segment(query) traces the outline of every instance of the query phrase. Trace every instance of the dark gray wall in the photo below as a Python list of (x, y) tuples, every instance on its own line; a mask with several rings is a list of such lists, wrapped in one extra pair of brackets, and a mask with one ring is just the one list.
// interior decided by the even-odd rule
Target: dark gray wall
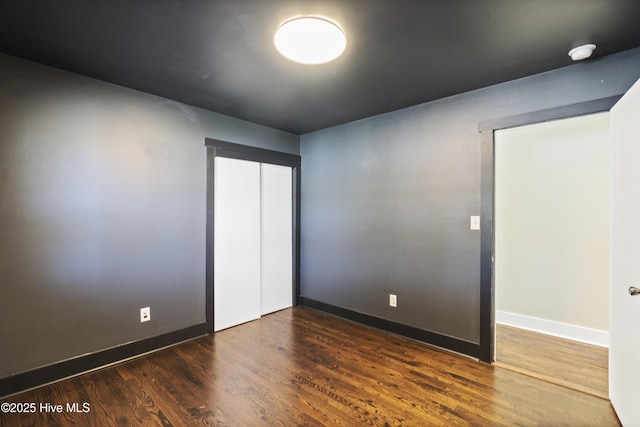
[[(299, 140), (297, 136), (0, 54), (0, 378), (78, 356), (205, 322), (205, 137), (299, 154)], [(140, 324), (139, 308), (150, 305), (152, 321)]]
[[(480, 215), (480, 139), (478, 122), (616, 95), (625, 92), (640, 76), (640, 49), (564, 68), (301, 136), (302, 171), (301, 292), (304, 297), (475, 343), (479, 343), (480, 281), (480, 232), (468, 230), (470, 215)], [(388, 307), (388, 293), (398, 294), (398, 309)]]

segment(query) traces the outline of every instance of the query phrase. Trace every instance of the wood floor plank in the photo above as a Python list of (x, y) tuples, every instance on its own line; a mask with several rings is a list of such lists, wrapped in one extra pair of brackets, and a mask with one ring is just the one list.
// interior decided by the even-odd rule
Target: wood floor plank
[(426, 425), (467, 426), (619, 426), (609, 401), (457, 355), (432, 348), (417, 342), (363, 326), (305, 308), (297, 307), (266, 316), (258, 320), (91, 373), (4, 399), (8, 402), (46, 402), (65, 405), (69, 400), (90, 403), (91, 413), (0, 414), (0, 426), (60, 425), (171, 426), (213, 425), (218, 426), (334, 426), (372, 425), (377, 426), (422, 426)]
[(500, 324), (496, 324), (496, 365), (527, 375), (600, 397), (608, 400), (608, 348), (600, 347)]

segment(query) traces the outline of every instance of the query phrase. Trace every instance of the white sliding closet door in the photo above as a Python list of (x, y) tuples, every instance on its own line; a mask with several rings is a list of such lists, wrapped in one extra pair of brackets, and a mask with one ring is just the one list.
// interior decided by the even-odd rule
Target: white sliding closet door
[(266, 314), (292, 306), (293, 295), (292, 290), (292, 244), (292, 167), (267, 164), (262, 164), (261, 185), (261, 278), (262, 290), (261, 313)]
[(292, 270), (293, 250), (292, 233), (293, 215), (292, 192), (292, 168), (288, 167), (220, 157), (216, 157), (214, 167), (214, 330), (218, 331), (259, 318), (263, 315), (293, 306), (293, 275)]
[(261, 225), (260, 212), (260, 163), (226, 158), (216, 157), (215, 160), (214, 241), (214, 329), (217, 331), (259, 318), (261, 314), (261, 258), (260, 229)]

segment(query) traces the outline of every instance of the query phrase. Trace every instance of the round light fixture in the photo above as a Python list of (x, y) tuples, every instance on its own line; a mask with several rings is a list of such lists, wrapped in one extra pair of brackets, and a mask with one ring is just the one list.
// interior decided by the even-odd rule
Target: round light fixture
[(280, 26), (276, 32), (274, 39), (275, 46), (280, 53), (290, 60), (304, 64), (320, 64), (332, 61), (341, 55), (346, 47), (346, 38), (344, 33), (337, 24), (325, 17), (302, 17), (290, 19)]
[(583, 60), (589, 58), (592, 54), (596, 47), (596, 44), (587, 44), (579, 46), (572, 49), (567, 54), (575, 61)]

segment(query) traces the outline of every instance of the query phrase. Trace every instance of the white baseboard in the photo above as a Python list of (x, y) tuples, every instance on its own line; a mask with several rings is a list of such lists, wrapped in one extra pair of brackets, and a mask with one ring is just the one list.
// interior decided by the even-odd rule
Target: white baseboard
[(608, 348), (609, 344), (609, 332), (568, 324), (517, 314), (501, 311), (496, 311), (496, 323), (502, 324), (551, 335)]

